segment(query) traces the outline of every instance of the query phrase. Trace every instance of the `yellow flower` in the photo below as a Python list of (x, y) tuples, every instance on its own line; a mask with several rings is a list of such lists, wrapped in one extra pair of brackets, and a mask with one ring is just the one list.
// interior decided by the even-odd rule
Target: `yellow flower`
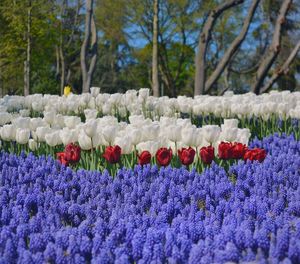
[(64, 87), (64, 95), (67, 96), (71, 93), (71, 86), (68, 85)]

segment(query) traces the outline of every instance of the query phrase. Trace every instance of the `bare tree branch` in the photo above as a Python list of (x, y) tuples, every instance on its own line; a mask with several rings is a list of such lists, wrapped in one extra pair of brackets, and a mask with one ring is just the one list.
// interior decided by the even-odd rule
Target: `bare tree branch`
[[(85, 31), (84, 40), (81, 47), (81, 52), (80, 57), (81, 61), (82, 79), (83, 83), (82, 90), (84, 92), (89, 92), (89, 90), (93, 73), (95, 68), (97, 56), (97, 36), (96, 27), (93, 15), (93, 0), (86, 0), (86, 12), (85, 27)], [(87, 60), (89, 48), (89, 45), (90, 37), (92, 37), (91, 46), (92, 44), (92, 58), (90, 63), (89, 70), (88, 69), (87, 64)]]
[(261, 61), (255, 77), (254, 82), (251, 88), (251, 91), (257, 94), (261, 93), (260, 92), (260, 89), (266, 77), (268, 72), (272, 66), (276, 59), (280, 51), (281, 45), (281, 32), (282, 26), (285, 22), (287, 13), (291, 5), (292, 1), (293, 0), (283, 0), (276, 22), (273, 36), (271, 45), (264, 55), (264, 56)]
[(249, 10), (247, 16), (244, 21), (242, 29), (240, 33), (234, 40), (226, 51), (224, 55), (211, 75), (205, 83), (205, 93), (207, 93), (213, 86), (219, 78), (226, 67), (241, 45), (244, 40), (246, 36), (253, 17), (256, 10), (260, 1), (261, 0), (253, 0)]
[(195, 62), (196, 66), (195, 75), (195, 79), (194, 94), (196, 95), (203, 94), (205, 90), (205, 83), (206, 61), (206, 55), (208, 44), (211, 38), (211, 32), (218, 18), (222, 13), (228, 9), (244, 2), (244, 0), (227, 0), (221, 4), (211, 11), (204, 25), (203, 30), (199, 37), (198, 46), (198, 51), (196, 55), (196, 60)]
[(231, 67), (230, 66), (229, 71), (237, 74), (248, 74), (253, 73), (257, 70), (259, 66), (259, 62), (257, 63), (251, 67), (247, 69), (237, 70)]
[(277, 80), (281, 75), (286, 74), (288, 73), (290, 64), (291, 64), (297, 55), (298, 52), (300, 48), (300, 39), (297, 44), (294, 48), (285, 62), (279, 69), (275, 70), (275, 71), (271, 77), (261, 89), (260, 92), (261, 93), (267, 92)]
[(71, 44), (73, 40), (76, 27), (78, 26), (79, 19), (77, 18), (79, 18), (79, 14), (82, 4), (81, 5), (81, 0), (78, 0), (76, 10), (74, 21), (73, 28), (72, 26), (72, 31), (71, 31), (69, 39), (66, 45), (66, 47), (69, 47)]
[(97, 60), (97, 33), (96, 26), (95, 22), (94, 15), (92, 15), (91, 26), (91, 31), (92, 35), (91, 42), (91, 52), (92, 56), (87, 76), (87, 83), (86, 85), (88, 88), (89, 89), (91, 85), (92, 77), (92, 76), (94, 72)]

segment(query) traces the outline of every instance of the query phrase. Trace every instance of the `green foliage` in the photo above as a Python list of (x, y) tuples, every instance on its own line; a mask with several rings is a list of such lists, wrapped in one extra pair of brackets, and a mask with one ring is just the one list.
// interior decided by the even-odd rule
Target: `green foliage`
[[(92, 85), (101, 87), (103, 92), (124, 92), (129, 89), (137, 89), (141, 87), (151, 87), (152, 39), (153, 0), (95, 0), (94, 11), (98, 33), (98, 58)], [(71, 85), (75, 93), (80, 93), (82, 85), (80, 59), (80, 51), (84, 33), (85, 7), (85, 0), (31, 0), (32, 5), (31, 40), (31, 92), (60, 94), (62, 58), (56, 54), (57, 50), (61, 50), (64, 56), (66, 81)], [(223, 1), (217, 0), (160, 0), (159, 5), (159, 81), (165, 95), (171, 96), (182, 95), (193, 95), (195, 54), (199, 35), (209, 12)], [(24, 83), (24, 61), (26, 57), (26, 41), (28, 0), (0, 0), (0, 88), (4, 94), (22, 94)], [(227, 81), (234, 92), (246, 92), (250, 87), (255, 71), (246, 71), (258, 63), (268, 43), (270, 43), (281, 0), (267, 0), (262, 2), (255, 15), (246, 40), (228, 67), (228, 76), (224, 73), (215, 85), (212, 95), (221, 91)], [(251, 1), (245, 1), (245, 3), (226, 11), (219, 17), (212, 33), (212, 39), (207, 52), (207, 75), (212, 72), (233, 40), (238, 34), (241, 28)], [(300, 29), (299, 16), (300, 5), (295, 0), (283, 33), (281, 53), (272, 70), (278, 68), (288, 56), (293, 47)], [(279, 90), (299, 88), (300, 57), (298, 56), (287, 75), (281, 77), (276, 84)]]

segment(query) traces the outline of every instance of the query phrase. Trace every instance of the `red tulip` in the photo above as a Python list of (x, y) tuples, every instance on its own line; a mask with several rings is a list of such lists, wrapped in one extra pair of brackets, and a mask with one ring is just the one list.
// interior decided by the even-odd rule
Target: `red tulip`
[(63, 152), (58, 152), (60, 153), (56, 153), (57, 159), (62, 165), (68, 166), (69, 164), (68, 160), (66, 158), (66, 154)]
[(65, 156), (69, 163), (75, 163), (79, 162), (81, 155), (81, 150), (80, 146), (76, 145), (72, 143), (69, 143), (65, 148)]
[(170, 149), (165, 148), (161, 148), (157, 150), (156, 155), (156, 159), (158, 164), (162, 166), (166, 166), (170, 164), (172, 157), (172, 150)]
[(200, 156), (202, 161), (206, 164), (211, 164), (211, 163), (214, 158), (214, 147), (210, 146), (206, 146), (208, 147), (202, 147), (200, 150)]
[(109, 163), (114, 164), (119, 162), (120, 161), (121, 153), (121, 148), (117, 145), (115, 146), (110, 146), (106, 147), (105, 152), (103, 155), (103, 156)]
[(221, 142), (218, 147), (218, 155), (220, 159), (230, 159), (232, 155), (231, 156), (232, 143), (226, 142)]
[(258, 148), (254, 148), (254, 149), (249, 150), (248, 149), (244, 155), (244, 160), (249, 160), (253, 161), (256, 160), (260, 162), (262, 162), (265, 158), (267, 154), (265, 150), (263, 149)]
[(138, 163), (141, 165), (149, 164), (151, 160), (151, 155), (149, 151), (144, 151), (139, 155), (138, 156)]
[(178, 150), (178, 155), (180, 159), (182, 164), (187, 166), (193, 163), (195, 154), (196, 153), (194, 149), (190, 147), (188, 148), (183, 148), (180, 150)]
[(244, 155), (247, 150), (247, 146), (244, 144), (235, 142), (234, 144), (233, 142), (229, 155), (230, 153), (230, 158), (236, 159), (240, 159), (244, 157)]

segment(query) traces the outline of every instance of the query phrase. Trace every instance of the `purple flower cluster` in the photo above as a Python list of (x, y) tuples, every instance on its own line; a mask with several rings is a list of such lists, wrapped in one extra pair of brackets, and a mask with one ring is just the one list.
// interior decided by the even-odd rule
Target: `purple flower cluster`
[(296, 263), (300, 263), (300, 143), (292, 137), (274, 135), (260, 141), (254, 140), (251, 147), (264, 147), (269, 154), (263, 163), (241, 161), (230, 168), (228, 173), (222, 168), (214, 164), (200, 175), (193, 170), (190, 172), (183, 168), (178, 169), (169, 167), (159, 169), (155, 166), (136, 166), (133, 170), (121, 169), (113, 181), (106, 170), (104, 173), (81, 170), (75, 172), (50, 158), (20, 155), (19, 157), (5, 153), (0, 153), (0, 263), (153, 263), (224, 263), (229, 262)]

